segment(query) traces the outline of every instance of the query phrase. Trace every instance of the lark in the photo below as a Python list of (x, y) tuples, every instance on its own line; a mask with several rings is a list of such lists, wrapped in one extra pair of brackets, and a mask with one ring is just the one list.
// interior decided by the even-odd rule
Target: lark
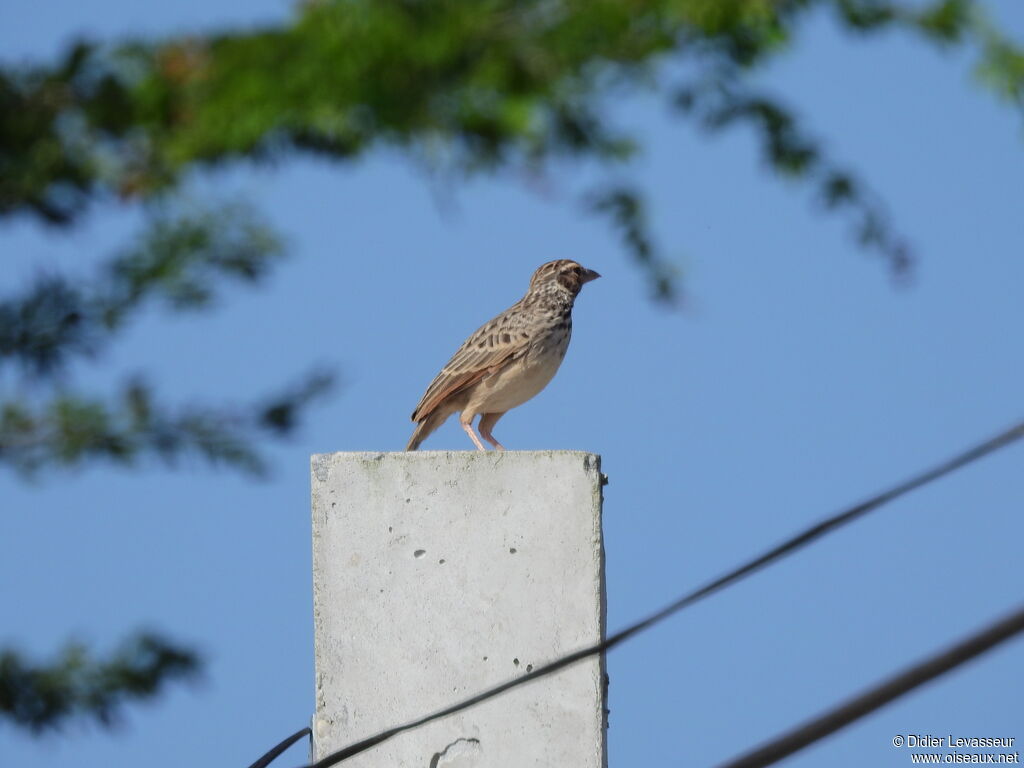
[(486, 450), (472, 427), (475, 417), (480, 414), (479, 433), (486, 441), (499, 450), (505, 449), (492, 434), (495, 424), (509, 410), (526, 402), (540, 392), (552, 380), (564, 357), (570, 340), (572, 325), (571, 312), (576, 298), (584, 284), (599, 277), (598, 273), (570, 260), (563, 259), (545, 263), (534, 272), (527, 293), (511, 307), (482, 326), (467, 339), (432, 381), (412, 415), (417, 425), (406, 447), (407, 451), (414, 450), (453, 413), (460, 412), (460, 423), (478, 450)]

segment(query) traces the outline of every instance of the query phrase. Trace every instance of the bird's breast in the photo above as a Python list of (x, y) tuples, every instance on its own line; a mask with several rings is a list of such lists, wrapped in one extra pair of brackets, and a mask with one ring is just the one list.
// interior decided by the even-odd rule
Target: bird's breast
[(567, 319), (545, 329), (534, 337), (526, 353), (527, 365), (545, 368), (552, 366), (557, 369), (565, 355), (571, 336), (571, 320)]
[(522, 404), (536, 395), (549, 383), (557, 371), (565, 355), (571, 335), (571, 322), (555, 325), (534, 335), (522, 356), (492, 375), (482, 380), (474, 393), (472, 400), (477, 412), (503, 412)]

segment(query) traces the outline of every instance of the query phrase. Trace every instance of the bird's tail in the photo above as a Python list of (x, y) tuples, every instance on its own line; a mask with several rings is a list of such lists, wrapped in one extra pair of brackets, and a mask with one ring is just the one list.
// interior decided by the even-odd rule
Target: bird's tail
[(417, 450), (422, 442), (439, 427), (440, 427), (451, 413), (438, 408), (418, 423), (405, 449), (407, 451), (413, 451)]

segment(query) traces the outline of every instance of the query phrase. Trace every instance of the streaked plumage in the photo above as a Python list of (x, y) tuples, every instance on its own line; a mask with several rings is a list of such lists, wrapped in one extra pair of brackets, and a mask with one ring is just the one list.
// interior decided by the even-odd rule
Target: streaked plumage
[(479, 450), (484, 450), (472, 427), (472, 420), (480, 413), (479, 433), (496, 448), (503, 449), (491, 433), (496, 422), (506, 411), (525, 402), (541, 391), (555, 374), (565, 354), (571, 335), (571, 310), (582, 285), (600, 276), (571, 260), (557, 260), (542, 265), (532, 276), (529, 289), (522, 299), (473, 333), (456, 352), (431, 383), (412, 415), (412, 420), (418, 423), (405, 450), (414, 450), (453, 413), (461, 412), (460, 423)]

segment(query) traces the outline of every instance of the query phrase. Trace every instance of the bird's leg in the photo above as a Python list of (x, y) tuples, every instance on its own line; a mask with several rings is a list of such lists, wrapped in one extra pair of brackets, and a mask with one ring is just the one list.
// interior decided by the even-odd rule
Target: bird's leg
[(472, 414), (468, 420), (460, 417), (460, 422), (462, 427), (466, 432), (477, 448), (478, 450), (482, 451), (486, 450), (480, 441), (475, 432), (472, 425), (472, 419), (475, 414)]
[(487, 413), (482, 416), (478, 426), (479, 431), (481, 436), (498, 450), (506, 450), (492, 435), (492, 430), (494, 426), (504, 413), (501, 413)]

